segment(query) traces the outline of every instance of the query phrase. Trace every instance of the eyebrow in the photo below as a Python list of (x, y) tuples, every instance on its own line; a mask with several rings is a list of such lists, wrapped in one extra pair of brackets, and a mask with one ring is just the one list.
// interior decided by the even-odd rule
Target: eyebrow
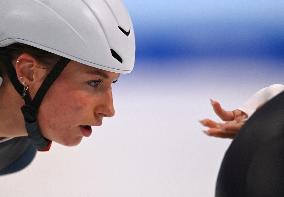
[(109, 77), (108, 75), (101, 71), (97, 70), (90, 70), (86, 73), (98, 75), (106, 79), (110, 78)]
[[(106, 79), (109, 79), (109, 76), (105, 73), (99, 70), (88, 70), (87, 74), (88, 73), (89, 74), (93, 74), (98, 75)], [(115, 79), (112, 83), (116, 83), (118, 80), (119, 79)]]

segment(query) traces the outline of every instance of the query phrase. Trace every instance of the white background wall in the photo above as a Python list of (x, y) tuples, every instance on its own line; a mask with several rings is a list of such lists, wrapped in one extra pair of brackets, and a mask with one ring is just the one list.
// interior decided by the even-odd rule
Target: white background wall
[[(114, 91), (117, 114), (114, 118), (104, 121), (103, 127), (94, 128), (94, 134), (88, 139), (84, 139), (78, 147), (69, 148), (54, 144), (51, 151), (47, 153), (39, 153), (33, 163), (22, 172), (7, 176), (0, 177), (0, 197), (49, 197), (53, 196), (86, 197), (213, 197), (216, 177), (224, 153), (231, 140), (215, 139), (204, 135), (198, 120), (207, 117), (217, 119), (214, 115), (209, 103), (209, 98), (217, 99), (228, 109), (235, 109), (252, 94), (259, 89), (273, 83), (283, 83), (284, 66), (277, 62), (263, 61), (230, 61), (211, 59), (211, 60), (168, 62), (138, 62), (133, 74), (121, 77), (120, 82), (114, 87)], [(157, 68), (156, 64), (166, 69), (152, 70), (151, 68)]]

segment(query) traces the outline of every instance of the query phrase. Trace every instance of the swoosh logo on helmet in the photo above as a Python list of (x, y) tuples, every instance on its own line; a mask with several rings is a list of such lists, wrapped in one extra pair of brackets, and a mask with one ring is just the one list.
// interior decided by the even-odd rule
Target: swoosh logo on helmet
[(127, 36), (131, 35), (130, 34), (130, 29), (128, 32), (123, 29), (122, 27), (118, 26), (119, 29)]

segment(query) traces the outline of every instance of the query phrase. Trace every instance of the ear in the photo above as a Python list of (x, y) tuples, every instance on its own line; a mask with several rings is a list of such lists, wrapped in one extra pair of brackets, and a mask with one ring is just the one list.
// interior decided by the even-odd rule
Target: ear
[(26, 53), (23, 53), (17, 58), (15, 64), (15, 68), (19, 81), (25, 86), (30, 86), (35, 83), (39, 82), (42, 78), (42, 75), (46, 74), (44, 72), (43, 74), (43, 69), (40, 69), (39, 65), (40, 65), (38, 61), (32, 56)]

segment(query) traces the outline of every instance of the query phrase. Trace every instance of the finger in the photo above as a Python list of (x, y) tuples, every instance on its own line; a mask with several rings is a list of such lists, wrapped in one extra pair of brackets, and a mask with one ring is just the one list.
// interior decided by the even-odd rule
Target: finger
[(229, 131), (238, 133), (242, 126), (243, 126), (244, 122), (240, 122), (232, 121), (233, 122), (228, 122), (224, 124), (221, 124), (220, 127), (225, 131)]
[(236, 121), (241, 122), (246, 121), (246, 120), (248, 117), (248, 115), (244, 112), (238, 109), (235, 109), (237, 110), (232, 111), (234, 115)]
[(219, 102), (215, 101), (212, 99), (210, 99), (212, 107), (213, 107), (213, 109), (218, 116), (223, 120), (226, 121), (230, 121), (234, 119), (234, 115), (232, 111), (225, 111), (221, 106)]
[(223, 134), (227, 134), (231, 135), (234, 134), (234, 135), (238, 133), (236, 130), (228, 130), (230, 129), (225, 130), (224, 128), (210, 128), (206, 131), (209, 133), (216, 134), (218, 133)]
[(209, 136), (223, 138), (228, 138), (233, 139), (236, 135), (238, 133), (230, 132), (227, 131), (225, 133), (223, 130), (214, 128), (212, 129), (210, 129), (206, 131), (204, 131), (205, 134)]
[(212, 120), (208, 119), (204, 119), (199, 122), (204, 126), (211, 128), (219, 128), (220, 127), (219, 123), (216, 122)]

